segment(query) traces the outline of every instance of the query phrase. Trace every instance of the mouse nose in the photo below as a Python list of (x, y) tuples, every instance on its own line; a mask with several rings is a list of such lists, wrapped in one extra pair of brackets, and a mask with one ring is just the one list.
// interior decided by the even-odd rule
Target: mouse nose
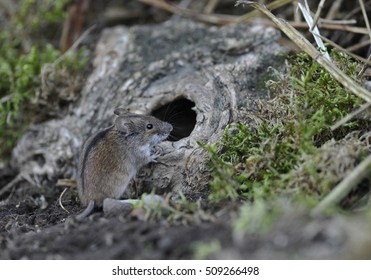
[(173, 130), (173, 126), (169, 123), (165, 122), (165, 128), (169, 133)]

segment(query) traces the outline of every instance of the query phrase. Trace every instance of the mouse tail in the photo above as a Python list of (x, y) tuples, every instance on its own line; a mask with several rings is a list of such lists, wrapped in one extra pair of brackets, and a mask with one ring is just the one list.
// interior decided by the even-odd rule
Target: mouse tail
[(84, 211), (77, 215), (76, 214), (76, 219), (77, 221), (81, 221), (83, 220), (91, 214), (94, 209), (95, 205), (94, 201), (92, 200), (90, 200), (87, 206)]

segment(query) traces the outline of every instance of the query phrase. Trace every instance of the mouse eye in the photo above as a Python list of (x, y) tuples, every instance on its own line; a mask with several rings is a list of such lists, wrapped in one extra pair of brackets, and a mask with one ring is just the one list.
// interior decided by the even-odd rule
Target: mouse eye
[(153, 128), (153, 124), (150, 123), (146, 125), (146, 128), (150, 130), (151, 129)]

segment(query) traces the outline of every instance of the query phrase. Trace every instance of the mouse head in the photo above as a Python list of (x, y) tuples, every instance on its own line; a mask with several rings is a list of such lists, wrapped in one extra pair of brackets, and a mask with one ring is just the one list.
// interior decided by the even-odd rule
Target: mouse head
[(140, 145), (146, 145), (153, 146), (158, 143), (166, 139), (169, 135), (172, 130), (172, 125), (166, 122), (164, 122), (152, 116), (141, 115), (128, 112), (128, 111), (122, 108), (118, 108), (113, 111), (118, 116), (115, 121), (115, 128), (129, 140), (134, 142)]

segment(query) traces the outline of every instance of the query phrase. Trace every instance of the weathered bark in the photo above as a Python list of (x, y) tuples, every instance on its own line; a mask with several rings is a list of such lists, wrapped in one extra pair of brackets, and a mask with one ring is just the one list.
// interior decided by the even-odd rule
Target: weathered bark
[[(142, 169), (135, 183), (143, 192), (155, 188), (160, 192), (170, 192), (177, 193), (181, 191), (189, 197), (196, 198), (207, 193), (208, 172), (205, 163), (205, 152), (197, 145), (198, 141), (208, 144), (214, 144), (219, 141), (227, 125), (242, 118), (244, 112), (253, 110), (254, 99), (267, 97), (264, 81), (268, 78), (267, 67), (276, 63), (276, 54), (283, 51), (276, 41), (279, 37), (279, 32), (272, 28), (242, 25), (218, 27), (209, 27), (187, 21), (170, 22), (155, 26), (117, 27), (105, 30), (97, 44), (94, 62), (94, 70), (88, 79), (81, 93), (81, 99), (65, 118), (51, 121), (35, 126), (25, 133), (13, 153), (13, 163), (23, 172), (36, 174), (49, 180), (62, 177), (75, 176), (76, 160), (83, 140), (96, 131), (109, 125), (113, 119), (113, 108), (120, 107), (166, 118), (175, 128), (172, 141), (161, 143), (158, 148), (163, 152), (159, 162)], [(189, 136), (187, 130), (191, 131)]]

